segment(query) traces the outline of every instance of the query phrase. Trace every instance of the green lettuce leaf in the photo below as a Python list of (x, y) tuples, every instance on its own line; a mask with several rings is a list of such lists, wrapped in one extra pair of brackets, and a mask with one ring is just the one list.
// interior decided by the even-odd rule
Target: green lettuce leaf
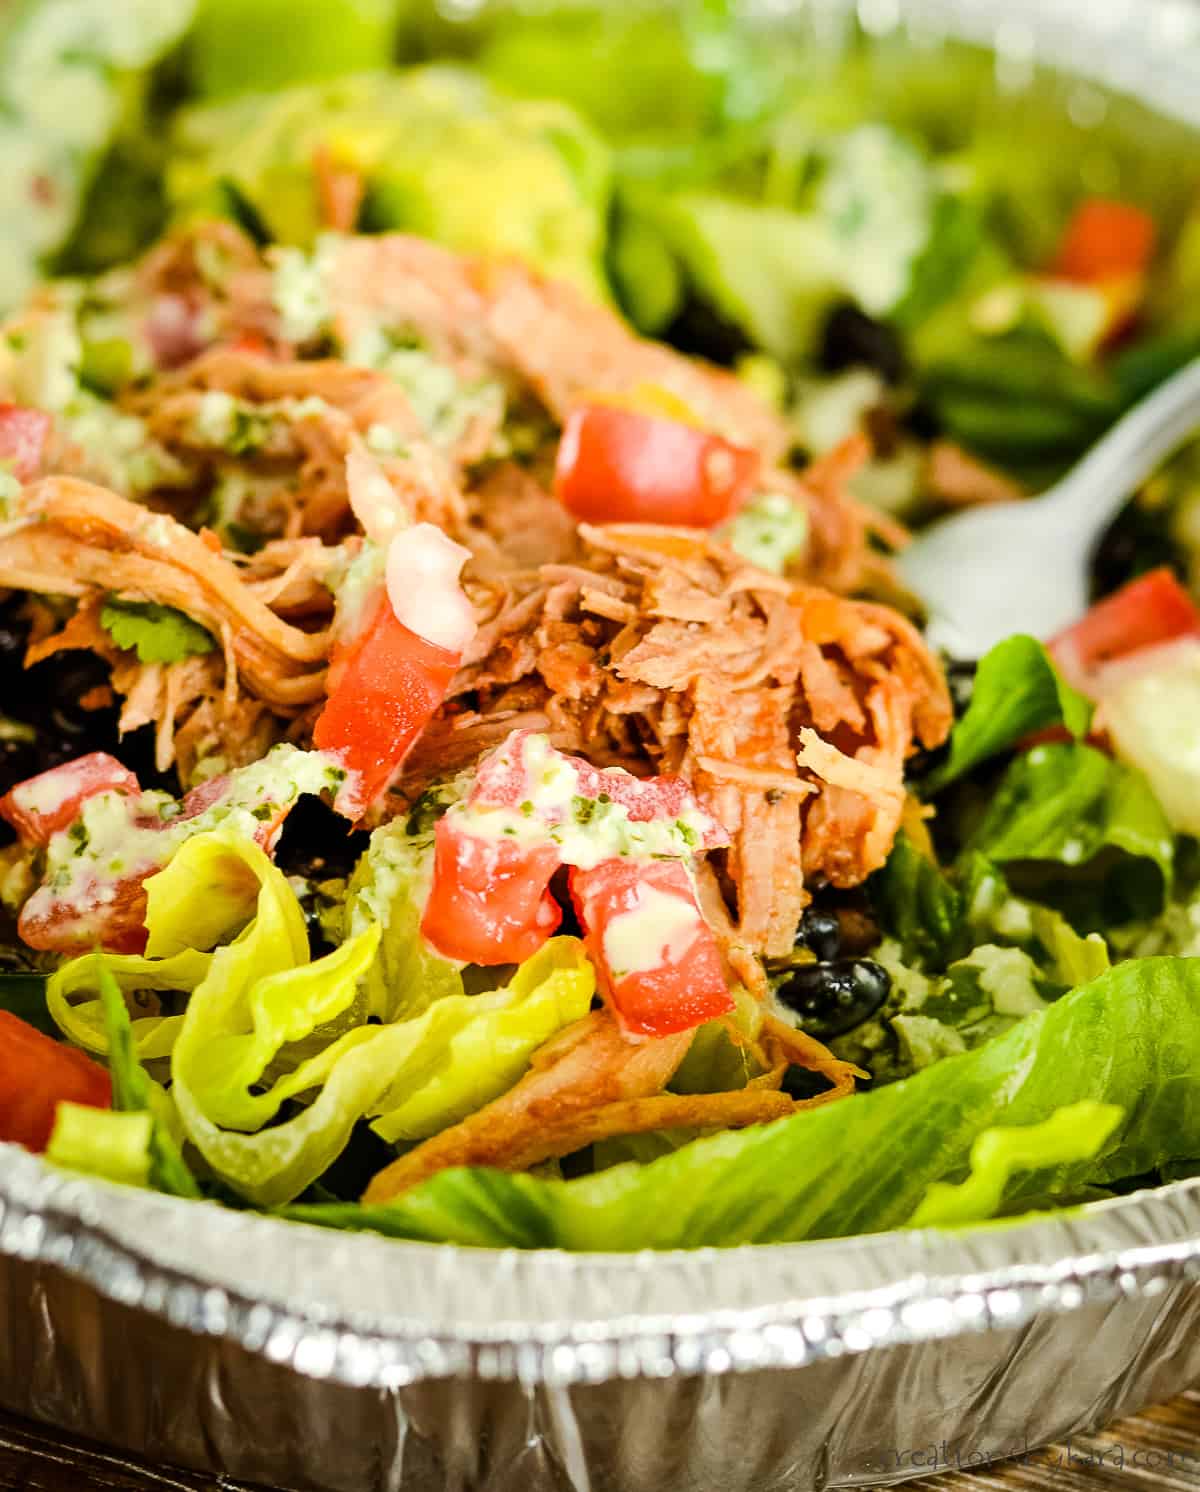
[(902, 1226), (916, 1213), (931, 1183), (965, 1178), (976, 1139), (989, 1128), (1040, 1125), (1061, 1108), (1085, 1101), (1119, 1107), (1123, 1115), (1097, 1155), (1056, 1157), (1006, 1178), (998, 1201), (1009, 1211), (1025, 1198), (1051, 1196), (1153, 1170), (1178, 1158), (1200, 1154), (1200, 1087), (1193, 1076), (1200, 1035), (1200, 960), (1161, 958), (1124, 963), (982, 1046), (901, 1082), (755, 1129), (703, 1138), (646, 1167), (622, 1166), (577, 1181), (549, 1182), (492, 1171), (461, 1170), (442, 1173), (387, 1206), (292, 1207), (288, 1215), (335, 1226), (364, 1227), (403, 1237), (478, 1245), (607, 1250), (717, 1246), (845, 1236)]
[[(240, 942), (216, 953), (209, 979), (193, 995), (173, 1057), (174, 1094), (187, 1135), (222, 1179), (253, 1202), (270, 1206), (298, 1195), (340, 1154), (359, 1118), (377, 1115), (376, 1128), (388, 1138), (413, 1138), (433, 1133), (498, 1096), (521, 1076), (532, 1054), (551, 1034), (587, 1014), (594, 989), (594, 975), (577, 939), (554, 939), (518, 971), (509, 988), (475, 996), (448, 996), (434, 1003), (419, 1017), (386, 1025), (358, 1025), (273, 1083), (263, 1094), (245, 1088), (266, 1054), (279, 1051), (281, 1023), (294, 1041), (308, 1021), (351, 998), (358, 974), (375, 949), (380, 934), (376, 926), (290, 979), (258, 977), (253, 924)], [(244, 1129), (270, 1122), (286, 1099), (315, 1094), (309, 1108), (259, 1133), (240, 1133), (222, 1125), (236, 1120)]]
[(127, 601), (112, 597), (102, 608), (100, 619), (102, 626), (120, 649), (135, 650), (140, 662), (169, 664), (178, 662), (189, 656), (206, 654), (215, 648), (215, 640), (209, 631), (179, 610), (156, 603)]
[(1025, 737), (1051, 726), (1064, 725), (1076, 739), (1083, 739), (1090, 727), (1092, 708), (1089, 702), (1060, 677), (1043, 645), (1031, 637), (1018, 634), (995, 646), (979, 663), (970, 705), (952, 733), (948, 758), (922, 785), (925, 796), (934, 794), (990, 758), (1005, 751)]
[[(518, 970), (505, 988), (467, 997), (456, 968), (425, 953), (417, 935), (420, 877), (429, 838), (406, 852), (403, 833), (386, 836), (358, 883), (349, 918), (354, 929), (333, 952), (311, 963), (303, 913), (285, 877), (252, 841), (221, 829), (184, 842), (166, 869), (148, 882), (147, 956), (75, 960), (54, 976), (52, 1010), (63, 1028), (93, 1050), (108, 1052), (119, 1107), (153, 1108), (153, 1089), (138, 1057), (171, 1055), (171, 1100), (183, 1132), (221, 1180), (252, 1200), (273, 1204), (301, 1193), (340, 1154), (357, 1122), (369, 1117), (387, 1140), (419, 1139), (471, 1113), (518, 1081), (535, 1050), (556, 1031), (588, 1013), (595, 979), (578, 939), (555, 939)], [(130, 1020), (124, 990), (173, 989), (189, 996), (183, 1015)], [(201, 947), (183, 947), (189, 933)]]
[(149, 1112), (107, 1111), (68, 1102), (60, 1102), (57, 1107), (54, 1126), (46, 1151), (47, 1161), (64, 1168), (121, 1183), (145, 1188), (151, 1185), (152, 1154), (155, 1120)]
[(943, 968), (962, 934), (966, 906), (964, 896), (929, 858), (921, 853), (903, 831), (899, 832), (885, 867), (872, 878), (868, 890), (884, 931), (899, 941), (906, 959)]
[(958, 1226), (993, 1218), (1000, 1209), (1014, 1174), (1093, 1160), (1123, 1118), (1123, 1110), (1115, 1105), (1085, 1100), (1059, 1109), (1041, 1123), (1022, 1127), (1001, 1126), (983, 1131), (970, 1148), (970, 1174), (962, 1183), (933, 1182), (908, 1224), (913, 1227), (937, 1227)]
[[(230, 848), (248, 842), (210, 833), (185, 842), (165, 868), (147, 880), (147, 955), (108, 955), (105, 968), (123, 992), (136, 998), (156, 991), (190, 993), (206, 978), (212, 962), (211, 948), (246, 924), (256, 908), (259, 888), (258, 872), (265, 860), (260, 851), (247, 857)], [(50, 977), (45, 995), (49, 1012), (59, 1029), (75, 1044), (98, 1054), (108, 1053), (108, 1024), (96, 979), (96, 963), (86, 954), (65, 964)], [(152, 1014), (133, 1019), (132, 1034), (138, 1058), (148, 1060), (169, 1056), (183, 1024), (183, 1017)], [(307, 956), (307, 937), (302, 916), (291, 918), (282, 932), (285, 958), (297, 961)]]
[(449, 995), (464, 994), (459, 966), (435, 953), (420, 935), (420, 921), (432, 874), (433, 846), (432, 826), (413, 835), (404, 820), (396, 820), (375, 830), (350, 882), (345, 903), (343, 936), (355, 936), (374, 923), (382, 932), (377, 958), (368, 971), (364, 985), (370, 1014), (384, 1022), (419, 1014), (435, 1001)]
[[(145, 1117), (150, 1122), (146, 1134), (146, 1180), (158, 1190), (184, 1197), (198, 1197), (200, 1192), (185, 1162), (163, 1112), (172, 1103), (146, 1073), (137, 1056), (128, 1010), (120, 987), (108, 969), (103, 954), (93, 955), (98, 989), (107, 1027), (113, 1111)], [(112, 1162), (104, 1159), (102, 1133), (98, 1127), (93, 1146), (94, 1157), (105, 1167), (100, 1174), (111, 1175)], [(124, 1132), (112, 1132), (113, 1143), (126, 1138), (133, 1131), (127, 1127)], [(121, 1165), (128, 1159), (122, 1151)]]
[(752, 1079), (760, 1075), (761, 1069), (744, 1047), (730, 1036), (730, 1023), (749, 1040), (757, 1040), (762, 1026), (763, 1008), (760, 1002), (740, 986), (731, 991), (736, 1006), (729, 1016), (703, 1024), (697, 1030), (687, 1053), (670, 1082), (671, 1091), (684, 1094), (716, 1093), (745, 1088)]
[(1083, 744), (1040, 745), (1016, 758), (1002, 780), (983, 819), (969, 841), (967, 848), (1008, 869), (1009, 878), (1034, 898), (1063, 911), (1075, 924), (1099, 929), (1158, 914), (1169, 895), (1173, 879), (1174, 835), (1144, 776)]
[(511, 1088), (524, 1073), (534, 1052), (557, 1031), (588, 1014), (594, 989), (594, 973), (577, 939), (555, 938), (517, 970), (507, 988), (477, 995), (445, 997), (420, 1017), (391, 1028), (396, 1051), (412, 1050), (407, 1068), (396, 1063), (396, 1077), (377, 1104), (382, 1116), (371, 1127), (386, 1141), (422, 1139), (466, 1117)]
[(1035, 936), (1049, 957), (1051, 970), (1067, 990), (1081, 986), (1105, 973), (1111, 965), (1108, 948), (1104, 939), (1097, 931), (1082, 937), (1060, 914), (1047, 907), (1032, 907), (1031, 922)]

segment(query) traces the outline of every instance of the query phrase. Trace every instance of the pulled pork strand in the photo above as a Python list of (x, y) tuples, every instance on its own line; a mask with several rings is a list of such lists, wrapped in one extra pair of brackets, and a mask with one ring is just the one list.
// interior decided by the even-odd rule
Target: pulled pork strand
[(830, 1078), (830, 1090), (799, 1102), (773, 1087), (750, 1084), (746, 1089), (714, 1094), (679, 1095), (662, 1092), (688, 1051), (694, 1031), (640, 1042), (623, 1036), (608, 1011), (596, 1011), (558, 1034), (535, 1054), (528, 1073), (507, 1094), (401, 1157), (375, 1176), (362, 1199), (367, 1205), (385, 1203), (442, 1170), (462, 1166), (485, 1166), (516, 1171), (569, 1154), (602, 1139), (672, 1128), (717, 1130), (763, 1123), (836, 1100), (853, 1091), (857, 1069), (837, 1059), (816, 1041), (775, 1022), (787, 1036), (770, 1029), (769, 1039), (789, 1060)]

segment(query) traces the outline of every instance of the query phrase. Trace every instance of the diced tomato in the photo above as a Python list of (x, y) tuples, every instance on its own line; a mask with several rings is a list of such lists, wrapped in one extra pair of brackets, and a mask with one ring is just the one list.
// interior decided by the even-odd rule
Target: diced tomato
[(145, 921), (147, 906), (144, 882), (162, 866), (154, 862), (138, 873), (115, 882), (95, 882), (90, 895), (87, 889), (70, 901), (56, 899), (41, 889), (26, 902), (19, 915), (17, 929), (22, 941), (35, 950), (68, 954), (84, 953), (99, 945), (107, 952), (133, 954), (143, 953), (147, 939)]
[(502, 835), (490, 838), (461, 830), (449, 816), (437, 823), (432, 886), (422, 921), (421, 932), (429, 943), (448, 958), (481, 965), (519, 963), (532, 956), (556, 930), (562, 913), (547, 887), (560, 862), (557, 847), (550, 843), (529, 846)]
[(1080, 621), (1057, 636), (1049, 643), (1049, 650), (1062, 675), (1083, 692), (1093, 693), (1097, 674), (1107, 665), (1180, 638), (1200, 636), (1200, 611), (1169, 568), (1162, 567), (1138, 578), (1095, 605)]
[(1093, 198), (1084, 201), (1075, 211), (1063, 236), (1053, 268), (1055, 273), (1077, 282), (1090, 283), (1144, 273), (1152, 257), (1157, 234), (1155, 221), (1146, 212), (1128, 203), (1109, 199)]
[(26, 842), (43, 845), (79, 818), (84, 803), (101, 793), (115, 791), (136, 796), (140, 791), (137, 777), (108, 753), (95, 752), (49, 770), (14, 786), (0, 801), (0, 813)]
[(45, 412), (10, 403), (0, 403), (0, 461), (22, 482), (29, 482), (40, 474), (45, 450), (52, 426), (52, 417)]
[(575, 410), (568, 417), (558, 449), (554, 488), (561, 502), (580, 522), (635, 522), (708, 528), (727, 520), (752, 492), (762, 464), (758, 453), (684, 421), (609, 404), (591, 403)]
[(20, 1144), (36, 1152), (44, 1151), (51, 1135), (59, 1102), (67, 1101), (104, 1110), (111, 1107), (111, 1084), (108, 1072), (81, 1051), (55, 1041), (8, 1012), (0, 1011), (0, 1141)]
[(260, 332), (247, 330), (240, 333), (230, 346), (232, 351), (258, 356), (268, 356), (270, 352), (270, 347), (265, 337)]
[(591, 869), (573, 869), (570, 888), (601, 989), (624, 1028), (632, 1033), (657, 1037), (685, 1030), (729, 1012), (733, 1006), (718, 945), (699, 908), (688, 872), (680, 860), (609, 859)]
[(374, 604), (368, 623), (354, 642), (335, 652), (330, 671), (330, 697), (314, 728), (313, 741), (319, 749), (337, 752), (346, 767), (360, 775), (363, 807), (382, 793), (432, 715), (441, 704), (457, 670), (461, 656), (426, 641), (400, 622), (383, 592)]

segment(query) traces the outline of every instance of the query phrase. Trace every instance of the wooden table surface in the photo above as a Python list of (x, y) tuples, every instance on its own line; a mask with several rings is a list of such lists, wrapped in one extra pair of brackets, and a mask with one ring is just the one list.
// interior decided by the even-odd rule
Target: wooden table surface
[[(1200, 1392), (1198, 1388), (1168, 1403), (1122, 1421), (1103, 1432), (1030, 1453), (1027, 1458), (970, 1472), (955, 1472), (902, 1484), (911, 1492), (1197, 1492), (1200, 1487)], [(0, 1414), (0, 1492), (243, 1492), (242, 1486), (221, 1478), (146, 1466), (95, 1445), (69, 1440), (46, 1429)]]

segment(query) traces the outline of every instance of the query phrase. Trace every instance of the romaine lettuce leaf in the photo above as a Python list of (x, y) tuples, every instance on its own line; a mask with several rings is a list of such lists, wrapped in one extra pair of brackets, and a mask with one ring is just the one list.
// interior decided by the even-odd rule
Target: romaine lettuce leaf
[(349, 884), (344, 910), (344, 936), (355, 936), (374, 922), (382, 929), (378, 955), (368, 971), (364, 986), (371, 1015), (385, 1022), (416, 1015), (443, 996), (464, 994), (459, 966), (435, 953), (420, 935), (420, 921), (432, 874), (433, 832), (410, 833), (404, 820), (396, 820), (375, 830)]
[[(1040, 745), (1018, 756), (1006, 772), (983, 819), (971, 837), (967, 848), (1008, 869), (1010, 879), (1036, 899), (1062, 911), (1078, 926), (1101, 929), (1159, 913), (1171, 891), (1175, 842), (1170, 826), (1144, 777), (1092, 748), (1078, 743)], [(1035, 861), (1058, 867), (1051, 873), (1037, 872)], [(1065, 876), (1060, 867), (1070, 867), (1073, 873)]]
[(66, 1133), (59, 1137), (59, 1162), (66, 1150), (75, 1168), (92, 1170), (111, 1179), (132, 1179), (141, 1172), (140, 1162), (134, 1165), (139, 1134), (145, 1157), (144, 1177), (135, 1184), (147, 1184), (173, 1195), (195, 1198), (201, 1194), (183, 1158), (166, 1112), (173, 1107), (171, 1099), (152, 1081), (142, 1067), (137, 1054), (128, 1010), (119, 984), (108, 969), (103, 954), (93, 955), (99, 1000), (105, 1018), (113, 1113), (139, 1120), (138, 1126), (97, 1123), (91, 1139), (84, 1143), (81, 1128), (68, 1117)]
[[(578, 939), (554, 939), (518, 971), (509, 988), (475, 996), (449, 996), (435, 1002), (419, 1017), (390, 1024), (355, 1026), (258, 1095), (245, 1087), (265, 1054), (278, 1050), (282, 1022), (294, 1041), (317, 1010), (335, 1008), (352, 995), (364, 962), (374, 954), (380, 931), (375, 925), (317, 964), (294, 971), (292, 979), (261, 980), (256, 973), (254, 924), (240, 942), (216, 953), (208, 980), (193, 994), (172, 1061), (175, 1099), (189, 1139), (223, 1180), (250, 1200), (265, 1206), (287, 1201), (319, 1177), (343, 1149), (358, 1119), (378, 1115), (377, 1128), (389, 1139), (430, 1134), (497, 1097), (520, 1077), (533, 1053), (551, 1034), (587, 1014), (595, 979)], [(246, 1129), (270, 1122), (285, 1100), (311, 1094), (312, 1104), (293, 1117), (254, 1134), (222, 1126), (233, 1120)], [(288, 1009), (287, 989), (298, 995), (297, 1009)]]
[(923, 855), (902, 830), (897, 836), (886, 865), (872, 878), (868, 889), (883, 930), (900, 942), (906, 960), (943, 968), (962, 937), (966, 907), (963, 894), (928, 856)]
[(335, 1226), (373, 1228), (396, 1236), (476, 1245), (608, 1250), (716, 1246), (844, 1236), (902, 1226), (913, 1216), (933, 1182), (963, 1179), (976, 1141), (987, 1129), (1042, 1124), (1061, 1108), (1086, 1101), (1117, 1106), (1124, 1114), (1096, 1157), (1061, 1159), (1058, 1152), (1003, 1182), (998, 1200), (1005, 1207), (1153, 1170), (1178, 1158), (1200, 1154), (1200, 1085), (1194, 1080), (1195, 1052), (1200, 1044), (1200, 961), (1163, 958), (1124, 963), (981, 1047), (890, 1086), (759, 1128), (704, 1138), (646, 1167), (627, 1165), (573, 1181), (549, 1182), (492, 1171), (445, 1171), (385, 1207), (292, 1207), (288, 1215)]
[(1064, 725), (1076, 739), (1082, 739), (1089, 729), (1092, 711), (1090, 703), (1060, 677), (1043, 645), (1032, 637), (1019, 634), (995, 646), (979, 663), (970, 705), (952, 733), (948, 757), (923, 785), (924, 796), (932, 795), (1027, 736), (1051, 726)]
[(156, 1121), (148, 1111), (105, 1111), (69, 1102), (60, 1102), (57, 1107), (54, 1126), (46, 1151), (46, 1159), (54, 1165), (128, 1185), (147, 1187), (151, 1184), (151, 1149)]
[[(223, 830), (186, 841), (165, 870), (148, 882), (148, 956), (76, 960), (55, 976), (53, 1010), (61, 1024), (95, 1050), (108, 1051), (118, 1106), (152, 1108), (153, 1088), (137, 1061), (139, 1054), (171, 1055), (172, 1100), (185, 1135), (221, 1180), (252, 1200), (272, 1203), (293, 1197), (318, 1177), (342, 1150), (355, 1124), (368, 1116), (387, 1140), (420, 1138), (460, 1119), (506, 1090), (521, 1077), (534, 1051), (557, 1030), (587, 1014), (594, 991), (594, 974), (577, 939), (553, 939), (501, 989), (467, 997), (455, 966), (426, 953), (418, 935), (420, 875), (428, 847), (397, 832), (384, 834), (357, 883), (349, 914), (349, 936), (329, 955), (310, 963), (303, 915), (288, 881), (253, 842)], [(184, 1015), (130, 1022), (122, 988), (191, 991)], [(279, 1122), (284, 1106), (296, 1099), (308, 1105)], [(238, 929), (237, 936), (210, 953), (204, 949)], [(190, 927), (201, 948), (181, 947)]]
[(375, 1106), (382, 1116), (371, 1127), (383, 1138), (390, 1141), (422, 1139), (466, 1117), (512, 1087), (525, 1071), (534, 1052), (557, 1031), (588, 1014), (594, 989), (594, 973), (577, 939), (557, 937), (521, 966), (507, 987), (489, 993), (443, 998), (417, 1019), (389, 1028), (397, 1033), (394, 1043), (414, 1053), (408, 1068), (397, 1062), (396, 1077)]
[[(108, 955), (105, 967), (123, 991), (133, 995), (156, 991), (190, 993), (205, 979), (212, 962), (211, 948), (246, 924), (259, 901), (259, 873), (267, 858), (252, 845), (245, 856), (234, 847), (248, 842), (217, 833), (186, 841), (165, 868), (147, 880), (147, 955)], [(59, 1029), (74, 1043), (101, 1055), (108, 1051), (108, 1024), (97, 986), (95, 961), (88, 954), (65, 964), (50, 977), (46, 996), (48, 1008)], [(183, 1016), (146, 1015), (133, 1020), (132, 1031), (137, 1054), (143, 1061), (169, 1056), (183, 1024)], [(308, 944), (302, 914), (281, 901), (275, 910), (284, 968), (307, 957)]]
[(1022, 1127), (1000, 1126), (981, 1132), (970, 1149), (970, 1174), (962, 1183), (933, 1182), (907, 1225), (914, 1227), (959, 1226), (995, 1217), (1015, 1174), (1092, 1160), (1123, 1118), (1123, 1111), (1115, 1105), (1085, 1100), (1059, 1109), (1041, 1123)]

